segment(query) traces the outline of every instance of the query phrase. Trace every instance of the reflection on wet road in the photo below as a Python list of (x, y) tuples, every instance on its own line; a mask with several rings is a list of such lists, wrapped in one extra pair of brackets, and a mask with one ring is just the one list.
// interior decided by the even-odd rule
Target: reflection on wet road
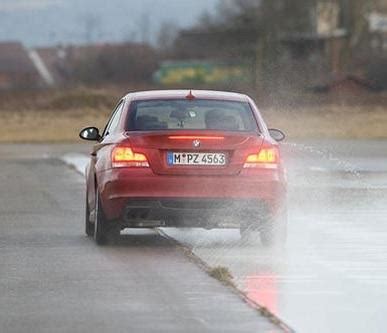
[(239, 287), (247, 292), (250, 298), (267, 307), (299, 332), (379, 332), (384, 330), (387, 304), (387, 155), (384, 156), (387, 142), (327, 142), (306, 144), (289, 144), (284, 147), (289, 171), (289, 237), (287, 247), (281, 250), (264, 249), (258, 242), (253, 239), (242, 243), (237, 230), (187, 230), (165, 229), (168, 234), (193, 249), (196, 254), (211, 265), (220, 265), (229, 267)]

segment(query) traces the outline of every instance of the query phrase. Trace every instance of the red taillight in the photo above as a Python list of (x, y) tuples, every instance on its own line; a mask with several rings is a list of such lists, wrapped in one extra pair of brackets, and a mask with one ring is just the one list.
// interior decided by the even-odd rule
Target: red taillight
[(169, 136), (168, 138), (172, 140), (192, 140), (196, 139), (201, 140), (224, 140), (224, 137), (222, 136), (196, 136), (184, 135), (181, 135), (177, 136)]
[(276, 147), (272, 147), (270, 148), (262, 148), (259, 153), (253, 154), (248, 155), (248, 156), (244, 165), (244, 168), (267, 167), (270, 168), (274, 168), (276, 167), (278, 162), (279, 162), (279, 152), (277, 148)]
[(115, 147), (112, 152), (112, 166), (113, 168), (120, 167), (149, 167), (149, 164), (145, 155), (140, 153), (135, 153), (131, 148), (127, 147)]

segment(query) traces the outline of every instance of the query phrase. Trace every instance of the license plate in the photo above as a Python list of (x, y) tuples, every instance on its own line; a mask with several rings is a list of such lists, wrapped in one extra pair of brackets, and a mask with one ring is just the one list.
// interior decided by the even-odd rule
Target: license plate
[(222, 153), (206, 153), (184, 152), (167, 152), (167, 159), (168, 165), (186, 165), (209, 166), (222, 166), (226, 165), (226, 154)]

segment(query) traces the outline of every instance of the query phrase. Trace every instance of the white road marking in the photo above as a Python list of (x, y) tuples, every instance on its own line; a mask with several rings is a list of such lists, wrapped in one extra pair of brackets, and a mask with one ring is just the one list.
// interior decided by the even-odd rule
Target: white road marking
[(85, 175), (86, 167), (89, 161), (89, 157), (83, 154), (76, 153), (73, 153), (69, 154), (65, 154), (62, 158), (63, 161), (67, 164), (73, 167), (80, 173), (84, 175)]

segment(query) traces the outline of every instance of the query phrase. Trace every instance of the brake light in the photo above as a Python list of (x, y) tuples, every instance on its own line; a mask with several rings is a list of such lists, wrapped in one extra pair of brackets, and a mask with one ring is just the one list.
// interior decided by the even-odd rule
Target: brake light
[(131, 148), (127, 147), (115, 147), (112, 152), (112, 166), (113, 168), (120, 167), (149, 167), (149, 164), (145, 155), (140, 153), (135, 153)]
[(273, 147), (271, 148), (265, 148), (261, 149), (259, 153), (248, 155), (248, 156), (244, 165), (244, 168), (265, 167), (271, 168), (276, 167), (279, 160), (279, 152), (277, 148)]
[(222, 140), (226, 139), (222, 136), (196, 136), (184, 135), (181, 135), (177, 136), (169, 136), (168, 138), (172, 140), (192, 140), (196, 139), (201, 140)]

